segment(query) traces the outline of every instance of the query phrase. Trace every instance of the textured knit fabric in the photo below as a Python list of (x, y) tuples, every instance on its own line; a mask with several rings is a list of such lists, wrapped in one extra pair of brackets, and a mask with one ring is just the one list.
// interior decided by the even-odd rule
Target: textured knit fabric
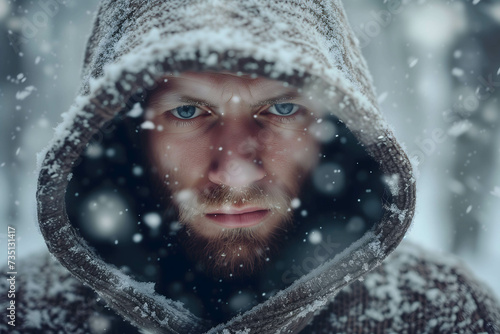
[[(491, 292), (475, 280), (457, 259), (447, 256), (432, 254), (412, 244), (402, 243), (400, 247), (377, 268), (341, 291), (327, 307), (320, 311), (301, 333), (319, 334), (324, 333), (499, 333), (500, 310)], [(18, 333), (138, 333), (137, 329), (124, 321), (112, 311), (106, 309), (104, 304), (92, 290), (83, 286), (52, 258), (46, 255), (23, 260), (20, 269), (23, 273), (17, 283), (24, 288), (17, 296), (18, 321), (14, 329), (0, 323), (1, 332)], [(0, 287), (7, 288), (3, 280)]]
[[(372, 333), (429, 333), (438, 332), (465, 333), (498, 331), (499, 314), (495, 301), (456, 264), (429, 258), (417, 248), (404, 248), (388, 258), (402, 240), (412, 220), (415, 208), (415, 183), (410, 162), (380, 113), (369, 73), (339, 0), (325, 1), (228, 1), (218, 0), (146, 1), (104, 0), (100, 6), (86, 52), (80, 95), (67, 113), (52, 142), (40, 155), (40, 172), (37, 195), (40, 228), (50, 252), (58, 262), (46, 263), (52, 270), (28, 275), (20, 285), (30, 287), (19, 299), (19, 333), (50, 332), (98, 333), (99, 324), (107, 328), (124, 321), (148, 333), (275, 333), (321, 332)], [(315, 98), (348, 128), (379, 167), (386, 181), (387, 193), (383, 200), (381, 219), (356, 242), (263, 303), (223, 324), (213, 324), (210, 319), (201, 319), (190, 312), (179, 302), (155, 293), (152, 283), (139, 282), (101, 259), (69, 223), (65, 205), (65, 194), (73, 167), (94, 134), (103, 129), (112, 118), (124, 117), (137, 102), (136, 97), (152, 91), (163, 76), (185, 71), (221, 71), (262, 76), (316, 92)], [(62, 308), (59, 319), (43, 310)], [(37, 285), (58, 286), (53, 292), (40, 290)], [(104, 303), (111, 309), (108, 315), (99, 304)]]
[(490, 291), (478, 284), (459, 261), (452, 257), (443, 257), (428, 253), (413, 245), (403, 243), (382, 265), (338, 294), (330, 305), (318, 315), (310, 326), (303, 332), (312, 333), (486, 333), (498, 333), (500, 316), (498, 304)]

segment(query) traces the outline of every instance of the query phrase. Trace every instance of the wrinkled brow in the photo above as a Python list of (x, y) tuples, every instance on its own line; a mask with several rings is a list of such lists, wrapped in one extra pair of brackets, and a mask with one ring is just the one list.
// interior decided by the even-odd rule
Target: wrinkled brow
[[(147, 102), (148, 106), (153, 108), (162, 106), (162, 101), (167, 102), (165, 100), (185, 103), (189, 105), (216, 107), (216, 105), (208, 100), (175, 91), (181, 85), (174, 79), (164, 83), (152, 93)], [(268, 97), (250, 105), (255, 108), (267, 105), (272, 105), (303, 97), (294, 89), (278, 95), (274, 96), (270, 93)], [(176, 96), (172, 99), (172, 95)]]

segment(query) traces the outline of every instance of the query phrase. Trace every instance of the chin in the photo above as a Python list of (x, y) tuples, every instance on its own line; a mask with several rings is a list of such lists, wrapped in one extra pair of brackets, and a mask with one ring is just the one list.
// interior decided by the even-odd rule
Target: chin
[(209, 236), (205, 231), (199, 231), (199, 225), (194, 225), (190, 223), (184, 223), (178, 237), (185, 251), (192, 261), (201, 266), (206, 274), (216, 279), (239, 279), (251, 277), (261, 272), (269, 261), (269, 259), (280, 246), (280, 241), (287, 232), (287, 227), (291, 221), (287, 216), (272, 225), (269, 220), (251, 228), (238, 228), (226, 229), (218, 228), (216, 232), (213, 228)]

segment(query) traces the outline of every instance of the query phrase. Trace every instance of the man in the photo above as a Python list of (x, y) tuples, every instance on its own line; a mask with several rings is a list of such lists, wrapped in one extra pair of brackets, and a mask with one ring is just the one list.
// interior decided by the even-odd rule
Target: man
[[(412, 219), (415, 206), (415, 185), (411, 165), (378, 111), (370, 77), (339, 1), (248, 1), (103, 1), (89, 42), (84, 65), (82, 90), (48, 150), (43, 152), (37, 196), (40, 227), (49, 249), (58, 262), (37, 259), (19, 278), (20, 291), (17, 302), (18, 332), (86, 332), (219, 333), (316, 333), (439, 332), (462, 333), (499, 331), (499, 309), (494, 298), (457, 261), (430, 256), (418, 247), (400, 243)], [(93, 243), (85, 228), (97, 220), (100, 226), (118, 223), (118, 234), (131, 227), (128, 222), (140, 221), (132, 234), (142, 250), (117, 238), (114, 246)], [(116, 215), (95, 220), (93, 213), (103, 208)], [(158, 271), (149, 278), (143, 270), (153, 262)]]
[(314, 125), (321, 115), (313, 112), (312, 103), (295, 89), (280, 82), (261, 78), (248, 78), (230, 74), (208, 73), (187, 73), (182, 75), (168, 78), (167, 82), (156, 90), (149, 99), (147, 116), (156, 126), (156, 130), (149, 131), (146, 146), (160, 182), (164, 182), (177, 208), (180, 222), (188, 226), (184, 240), (191, 248), (188, 253), (209, 265), (211, 271), (225, 271), (227, 275), (249, 275), (268, 258), (265, 249), (276, 246), (281, 233), (291, 221), (290, 202), (299, 195), (301, 182), (318, 161), (318, 144), (312, 133)]

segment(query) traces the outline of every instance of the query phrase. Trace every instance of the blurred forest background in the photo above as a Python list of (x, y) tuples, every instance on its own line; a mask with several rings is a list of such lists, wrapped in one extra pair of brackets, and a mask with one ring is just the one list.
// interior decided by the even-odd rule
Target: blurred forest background
[[(486, 282), (500, 295), (500, 143), (500, 1), (474, 0), (344, 0), (348, 15), (373, 75), (381, 108), (411, 157), (418, 161), (418, 206), (414, 224), (407, 237), (433, 250), (455, 253), (465, 261), (478, 278)], [(36, 155), (51, 139), (54, 127), (61, 121), (60, 114), (68, 109), (77, 92), (85, 44), (91, 28), (98, 1), (54, 0), (0, 0), (0, 249), (6, 250), (7, 225), (17, 226), (18, 250), (21, 258), (44, 249), (45, 245), (36, 225)]]

